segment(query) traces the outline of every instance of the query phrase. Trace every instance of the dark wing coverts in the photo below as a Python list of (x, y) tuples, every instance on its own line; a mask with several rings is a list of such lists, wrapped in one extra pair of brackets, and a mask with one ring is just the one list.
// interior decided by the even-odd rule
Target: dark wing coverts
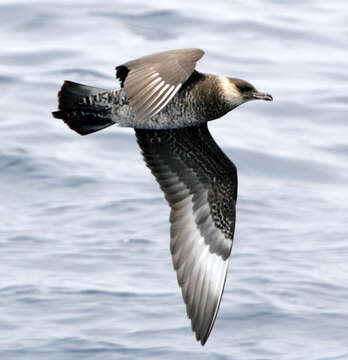
[(170, 220), (171, 224), (171, 250), (173, 263), (186, 305), (188, 317), (192, 320), (192, 329), (196, 334), (196, 338), (204, 345), (214, 324), (224, 287), (235, 226), (235, 207), (237, 195), (237, 173), (234, 164), (228, 159), (215, 142), (209, 132), (206, 124), (196, 127), (167, 130), (148, 130), (136, 129), (137, 140), (143, 152), (144, 159), (159, 183), (171, 208)]
[(117, 67), (116, 77), (121, 80), (121, 85), (125, 90), (128, 96), (131, 108), (136, 120), (143, 121), (153, 116), (163, 109), (174, 96), (194, 71), (196, 62), (205, 54), (201, 49), (179, 49), (154, 54), (130, 61)]

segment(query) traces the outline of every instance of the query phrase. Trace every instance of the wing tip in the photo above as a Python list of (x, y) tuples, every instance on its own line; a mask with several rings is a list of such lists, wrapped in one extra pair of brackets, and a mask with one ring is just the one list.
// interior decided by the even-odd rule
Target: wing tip
[[(191, 324), (192, 330), (196, 336), (196, 340), (200, 342), (203, 347), (206, 343), (214, 326), (217, 316), (221, 304), (222, 296), (224, 291), (227, 275), (229, 264), (229, 259), (224, 260), (224, 265), (221, 270), (224, 275), (222, 282), (219, 288), (219, 295), (216, 300), (216, 304), (214, 307), (214, 312), (208, 324), (208, 325), (202, 326), (202, 323), (195, 324), (192, 318), (188, 315), (191, 320)], [(188, 310), (187, 308), (187, 313), (189, 313)]]
[(198, 59), (196, 61), (200, 60), (205, 54), (205, 51), (199, 48), (196, 49), (198, 53), (199, 58), (198, 56)]
[(196, 337), (196, 339), (199, 343), (200, 341), (201, 346), (205, 346), (206, 343), (210, 335), (211, 330), (212, 326), (205, 334), (202, 335), (198, 332), (200, 331), (194, 330), (192, 328), (192, 332), (194, 332)]

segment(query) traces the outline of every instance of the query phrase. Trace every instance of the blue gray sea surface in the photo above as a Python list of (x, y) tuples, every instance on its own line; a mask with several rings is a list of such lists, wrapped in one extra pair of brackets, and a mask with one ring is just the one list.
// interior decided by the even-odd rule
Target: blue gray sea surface
[[(218, 359), (249, 360), (348, 360), (348, 70), (348, 5), (346, 1), (203, 0), (199, 1), (128, 0), (38, 1), (2, 0), (0, 4), (0, 351), (0, 360)], [(142, 160), (132, 129), (113, 127), (85, 137), (79, 136), (49, 114), (56, 109), (56, 93), (64, 79), (112, 89), (118, 86), (114, 76), (115, 66), (138, 56), (179, 47), (201, 47), (207, 54), (198, 64), (198, 70), (249, 80), (258, 88), (273, 94), (274, 102), (253, 102), (243, 105), (219, 120), (210, 123), (210, 132), (239, 169), (239, 194), (236, 232), (226, 287), (217, 321), (206, 346), (202, 348), (194, 339), (172, 266), (169, 248), (169, 209), (160, 190)]]

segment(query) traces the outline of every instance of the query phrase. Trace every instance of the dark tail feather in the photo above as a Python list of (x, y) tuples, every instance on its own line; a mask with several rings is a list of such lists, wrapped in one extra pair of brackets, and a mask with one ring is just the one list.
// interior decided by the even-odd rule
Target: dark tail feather
[(97, 104), (88, 104), (80, 101), (84, 98), (108, 91), (105, 89), (89, 86), (69, 81), (65, 81), (61, 89), (58, 93), (58, 111), (52, 112), (53, 116), (58, 119), (62, 119), (71, 129), (82, 135), (86, 135), (100, 130), (114, 124), (115, 122), (111, 120), (111, 111), (109, 105)]
[(75, 104), (83, 98), (100, 93), (106, 92), (106, 89), (94, 87), (77, 83), (71, 81), (65, 80), (58, 94), (58, 110), (68, 110), (72, 109), (74, 104)]

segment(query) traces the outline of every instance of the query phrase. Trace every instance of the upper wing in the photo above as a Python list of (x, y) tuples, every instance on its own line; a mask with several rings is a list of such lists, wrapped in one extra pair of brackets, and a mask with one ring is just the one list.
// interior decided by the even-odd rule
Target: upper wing
[(120, 79), (122, 87), (126, 90), (132, 111), (136, 119), (140, 121), (150, 118), (163, 109), (193, 72), (197, 61), (205, 54), (201, 49), (179, 49), (154, 54), (130, 61), (117, 67), (116, 77)]
[(206, 124), (196, 127), (166, 130), (148, 130), (136, 129), (137, 140), (142, 150), (144, 159), (159, 183), (171, 208), (170, 220), (171, 224), (171, 250), (173, 263), (186, 305), (188, 317), (192, 319), (192, 329), (196, 334), (196, 338), (204, 345), (209, 335), (215, 321), (224, 287), (235, 226), (235, 207), (237, 195), (237, 173), (234, 164), (228, 159), (215, 142), (209, 132)]

